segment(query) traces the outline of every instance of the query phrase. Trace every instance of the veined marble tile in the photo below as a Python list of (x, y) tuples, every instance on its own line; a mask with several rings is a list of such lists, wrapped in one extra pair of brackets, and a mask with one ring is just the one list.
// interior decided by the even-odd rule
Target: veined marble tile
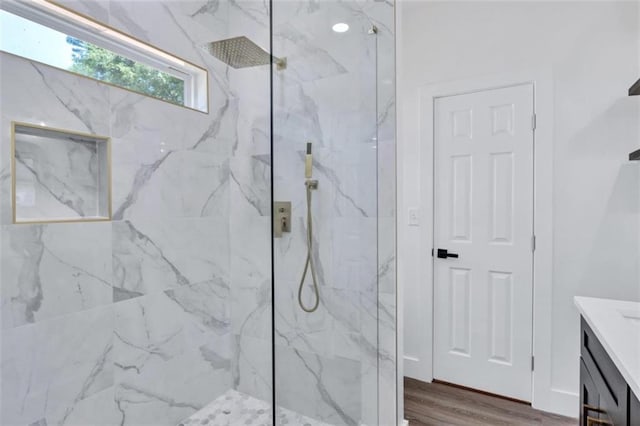
[(296, 82), (312, 81), (317, 79), (326, 78), (348, 72), (346, 68), (333, 57), (330, 52), (307, 34), (294, 26), (290, 21), (274, 27), (274, 55), (278, 57), (287, 57), (287, 77), (285, 80), (286, 84), (292, 84)]
[(333, 278), (330, 284), (332, 288), (347, 289), (358, 291), (371, 291), (377, 288), (377, 278), (378, 244), (377, 219), (360, 217), (340, 217), (334, 219), (334, 232), (332, 257), (333, 265)]
[(1, 290), (3, 328), (17, 327), (25, 324), (49, 320), (54, 317), (84, 310), (111, 303), (112, 299), (111, 269), (111, 223), (75, 223), (69, 224), (26, 225), (7, 225), (2, 227)]
[(77, 12), (90, 17), (99, 22), (105, 24), (109, 23), (109, 0), (58, 0), (56, 3)]
[(265, 339), (270, 339), (271, 333), (271, 293), (272, 289), (270, 280), (265, 280), (259, 288), (243, 287), (238, 283), (234, 283), (231, 288), (231, 294), (232, 328), (234, 333), (239, 335)]
[(361, 410), (360, 389), (361, 374), (359, 362), (340, 358), (328, 358), (295, 349), (276, 345), (276, 370), (278, 377), (276, 384), (276, 405), (296, 412), (320, 421), (335, 425), (359, 425)]
[(197, 411), (231, 387), (232, 382), (231, 369), (232, 346), (226, 294), (220, 294), (219, 289), (208, 282), (146, 296), (116, 304), (116, 317), (114, 354), (116, 391), (116, 403), (126, 424), (173, 425)]
[(396, 298), (395, 294), (380, 294), (379, 299), (378, 312), (379, 358), (381, 365), (390, 369), (395, 366), (396, 358), (395, 334), (396, 332)]
[(272, 212), (270, 203), (271, 191), (270, 171), (271, 164), (271, 160), (268, 155), (257, 155), (248, 157), (243, 156), (233, 157), (230, 162), (231, 186), (231, 202), (234, 209), (249, 209), (254, 210), (261, 216), (270, 216)]
[[(328, 314), (325, 307), (328, 296), (321, 288), (320, 293), (320, 304), (317, 311), (310, 313), (305, 312), (298, 306), (297, 289), (297, 283), (294, 289), (286, 289), (280, 286), (276, 292), (275, 299), (276, 299), (274, 335), (276, 344), (294, 350), (300, 350), (309, 353), (319, 354), (328, 358), (334, 356), (334, 345), (332, 319)], [(307, 298), (305, 302), (307, 306), (311, 305), (312, 301)], [(294, 287), (294, 283), (289, 283), (290, 287)]]
[[(11, 180), (10, 163), (8, 158), (8, 154), (4, 154), (0, 153), (0, 224), (11, 223), (12, 221), (11, 191)], [(4, 134), (0, 138), (0, 147), (4, 146)]]
[(306, 93), (301, 85), (285, 85), (286, 79), (282, 80), (274, 80), (273, 114), (274, 118), (273, 138), (274, 142), (274, 151), (283, 149), (285, 147), (289, 148), (289, 144), (299, 150), (304, 150), (306, 142), (314, 142), (314, 149), (327, 147), (319, 117), (319, 108), (315, 100)]
[(229, 20), (230, 26), (229, 31), (229, 36), (235, 36), (244, 34), (261, 41), (267, 41), (269, 30), (269, 21), (271, 12), (269, 3), (262, 0), (237, 0), (239, 1), (230, 2), (232, 7), (229, 10)]
[(267, 338), (258, 338), (252, 337), (246, 334), (236, 334), (234, 337), (234, 351), (232, 361), (233, 385), (234, 389), (265, 401), (270, 401), (272, 397), (272, 362), (271, 351), (272, 345), (270, 336)]
[(235, 137), (237, 114), (237, 102), (227, 93), (228, 89), (220, 86), (216, 79), (211, 79), (210, 87), (212, 97), (209, 114), (191, 110), (142, 95), (111, 87), (111, 113), (110, 118), (113, 137), (127, 143), (119, 147), (124, 158), (130, 156), (139, 158), (145, 163), (151, 163), (162, 158), (166, 152), (180, 150), (189, 150), (223, 156), (228, 156), (231, 152), (231, 144)]
[(306, 83), (301, 86), (304, 93), (310, 98), (317, 109), (317, 114), (324, 138), (324, 144), (335, 152), (356, 159), (357, 157), (352, 149), (366, 145), (370, 146), (375, 145), (377, 134), (376, 105), (376, 91), (371, 89), (376, 85), (375, 74), (370, 76), (359, 73), (349, 73), (335, 77)]
[(119, 301), (172, 288), (203, 283), (211, 284), (227, 293), (229, 288), (229, 278), (228, 226), (223, 220), (198, 218), (194, 219), (149, 220), (137, 222), (125, 221), (113, 223), (113, 271), (114, 301)]
[(379, 400), (378, 396), (379, 392), (378, 373), (377, 363), (373, 363), (365, 361), (361, 363), (361, 425), (373, 426), (378, 425), (395, 425), (396, 421), (388, 422), (381, 422), (379, 415)]
[[(109, 106), (109, 92), (106, 87), (94, 81), (73, 75), (48, 66), (37, 64), (16, 56), (0, 52), (0, 91), (3, 95), (0, 99), (0, 149), (2, 153), (0, 160), (0, 218), (3, 224), (12, 224), (12, 215), (9, 164), (12, 121), (23, 122), (74, 131), (108, 136), (109, 132), (108, 110)], [(38, 100), (36, 107), (33, 102), (34, 98)]]
[(2, 381), (2, 424), (29, 424), (45, 418), (48, 424), (64, 424), (83, 400), (113, 385), (113, 310), (111, 306), (85, 311), (38, 323), (3, 331), (0, 337), (2, 344), (2, 360), (0, 366)]
[(235, 71), (229, 75), (229, 83), (234, 96), (237, 101), (237, 120), (235, 136), (235, 142), (233, 146), (233, 156), (270, 155), (271, 144), (270, 123), (270, 78), (268, 66), (259, 67), (240, 69)]
[(202, 64), (205, 53), (200, 47), (203, 43), (221, 38), (228, 32), (228, 6), (223, 2), (216, 4), (205, 0), (171, 1), (139, 1), (115, 0), (110, 2), (110, 24), (115, 27), (135, 37), (192, 62)]
[[(18, 121), (88, 133), (92, 133), (105, 136), (109, 134), (109, 91), (107, 86), (92, 80), (59, 70), (59, 69), (35, 63), (22, 58), (5, 53), (0, 53), (0, 86), (2, 90), (1, 108), (3, 129), (11, 121)], [(33, 103), (34, 98), (38, 100), (37, 105)]]
[[(378, 217), (383, 221), (390, 218), (392, 219), (396, 217), (396, 213), (395, 209), (396, 201), (395, 176), (396, 178), (395, 157), (395, 141), (383, 140), (378, 143), (378, 203)], [(386, 248), (390, 246), (385, 242), (383, 246)], [(387, 222), (383, 225), (387, 227)]]
[(120, 140), (114, 142), (114, 176), (113, 180), (114, 220), (126, 219), (143, 220), (148, 217), (181, 218), (216, 217), (228, 217), (230, 175), (228, 159), (224, 157), (209, 155), (193, 151), (175, 151), (165, 150), (163, 156), (157, 160), (146, 163), (141, 161), (131, 161), (132, 156), (122, 154), (119, 149), (128, 142)]
[[(339, 2), (319, 2), (313, 7), (299, 7), (295, 16), (289, 18), (285, 24), (290, 25), (303, 34), (306, 38), (299, 37), (295, 39), (296, 47), (314, 51), (309, 46), (326, 51), (335, 61), (339, 63), (349, 72), (363, 75), (368, 72), (375, 73), (375, 64), (376, 35), (370, 33), (372, 22), (358, 7), (354, 7), (354, 2)], [(345, 33), (335, 33), (331, 27), (338, 21), (349, 23), (349, 30)], [(276, 3), (274, 14), (282, 14), (277, 11), (286, 6)], [(370, 63), (374, 66), (362, 66)], [(278, 28), (278, 21), (275, 28)]]
[[(261, 288), (265, 281), (271, 281), (271, 246), (272, 242), (271, 233), (272, 220), (270, 216), (261, 216), (256, 209), (242, 208), (249, 201), (240, 193), (240, 189), (236, 184), (230, 210), (234, 213), (229, 217), (230, 223), (230, 277), (233, 288)], [(240, 206), (235, 205), (240, 202)]]
[(396, 294), (396, 256), (395, 233), (395, 217), (378, 218), (378, 239), (379, 243), (378, 256), (378, 281), (377, 285), (378, 289), (381, 294)]
[(397, 424), (397, 371), (395, 365), (391, 368), (384, 367), (379, 369), (379, 376), (378, 384), (380, 391), (378, 401), (378, 417), (380, 425), (386, 424), (393, 425)]
[[(119, 425), (123, 418), (116, 405), (114, 391), (114, 387), (111, 386), (84, 399), (78, 402), (68, 414), (63, 424), (71, 426), (108, 426)], [(56, 422), (56, 419), (47, 420), (48, 425), (61, 423)]]

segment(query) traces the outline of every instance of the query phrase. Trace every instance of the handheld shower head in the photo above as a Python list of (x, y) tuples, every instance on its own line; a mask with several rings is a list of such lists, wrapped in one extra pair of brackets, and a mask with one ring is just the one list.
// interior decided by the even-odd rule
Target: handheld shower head
[(309, 179), (312, 178), (313, 159), (312, 156), (312, 144), (311, 142), (307, 142), (306, 146), (305, 167), (305, 178)]

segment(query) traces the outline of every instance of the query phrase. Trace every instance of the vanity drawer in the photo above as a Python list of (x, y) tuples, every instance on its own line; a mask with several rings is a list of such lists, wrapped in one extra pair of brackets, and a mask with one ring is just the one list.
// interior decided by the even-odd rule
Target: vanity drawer
[(581, 384), (580, 401), (581, 410), (580, 415), (580, 426), (587, 426), (588, 419), (589, 417), (599, 419), (600, 415), (600, 398), (596, 387), (582, 359), (580, 362), (580, 380)]
[(627, 384), (602, 346), (586, 322), (582, 318), (581, 351), (582, 359), (598, 391), (599, 399), (599, 407), (603, 412), (600, 418), (607, 417), (617, 426), (628, 426), (628, 388)]
[(629, 426), (640, 426), (640, 401), (630, 389), (629, 392), (630, 396), (629, 409)]

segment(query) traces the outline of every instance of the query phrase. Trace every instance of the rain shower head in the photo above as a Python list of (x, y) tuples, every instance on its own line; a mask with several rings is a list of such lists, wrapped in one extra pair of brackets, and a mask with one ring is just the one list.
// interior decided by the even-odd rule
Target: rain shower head
[[(271, 64), (271, 55), (244, 35), (232, 38), (211, 42), (203, 46), (209, 53), (223, 62), (234, 68), (242, 68), (266, 65)], [(281, 59), (273, 57), (279, 71), (286, 68), (286, 59)]]

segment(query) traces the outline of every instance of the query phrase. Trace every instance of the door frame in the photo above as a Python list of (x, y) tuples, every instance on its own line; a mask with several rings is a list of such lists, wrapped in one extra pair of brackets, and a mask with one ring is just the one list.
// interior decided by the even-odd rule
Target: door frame
[(430, 254), (434, 244), (434, 134), (434, 101), (438, 98), (526, 84), (532, 84), (534, 92), (534, 110), (537, 120), (534, 136), (534, 189), (534, 234), (536, 238), (536, 248), (533, 254), (533, 307), (532, 354), (535, 360), (535, 367), (532, 373), (532, 406), (549, 411), (564, 412), (574, 403), (575, 395), (553, 389), (551, 378), (552, 338), (551, 308), (552, 304), (553, 231), (553, 135), (554, 127), (553, 80), (551, 68), (517, 73), (493, 75), (464, 80), (432, 84), (420, 88), (420, 209), (423, 226), (420, 231), (420, 259), (432, 258), (430, 262), (421, 262), (420, 278), (430, 299), (425, 305), (421, 323), (425, 325), (423, 337), (428, 344), (422, 349), (419, 372), (413, 375), (425, 381), (433, 381), (434, 315), (434, 260)]

